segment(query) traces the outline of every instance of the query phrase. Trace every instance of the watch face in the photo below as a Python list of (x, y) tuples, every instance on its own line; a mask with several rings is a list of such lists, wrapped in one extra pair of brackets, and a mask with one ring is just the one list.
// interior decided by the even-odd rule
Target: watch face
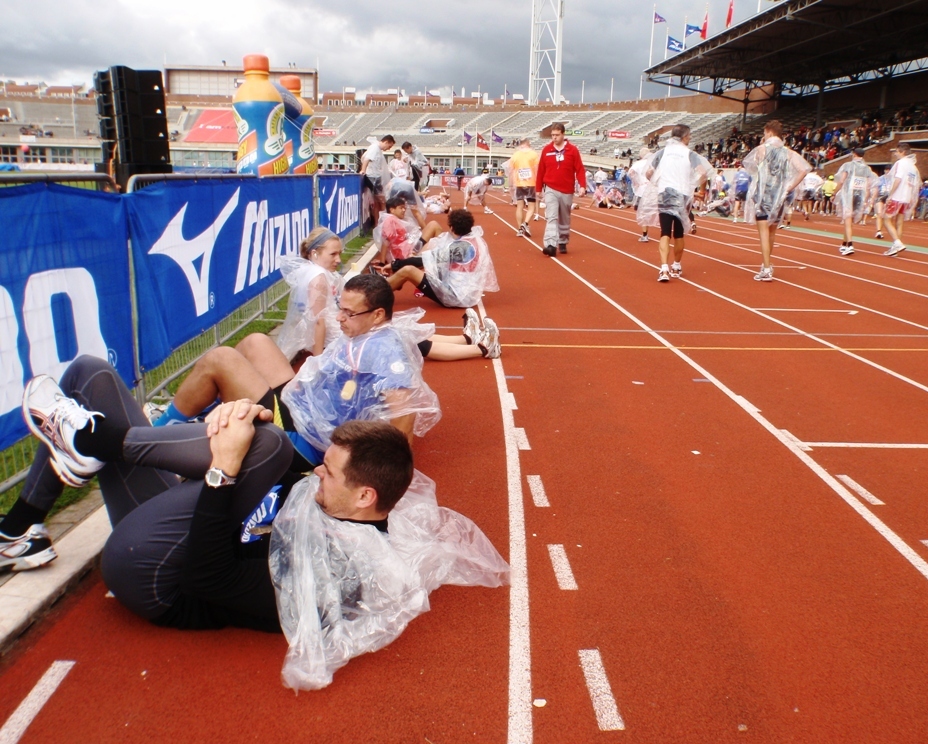
[(235, 479), (229, 477), (220, 469), (216, 468), (212, 468), (206, 472), (205, 480), (208, 486), (215, 488), (228, 484), (234, 483)]

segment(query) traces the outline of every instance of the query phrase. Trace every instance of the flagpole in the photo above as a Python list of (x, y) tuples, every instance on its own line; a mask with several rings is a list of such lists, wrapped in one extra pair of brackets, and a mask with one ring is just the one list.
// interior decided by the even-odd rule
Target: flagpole
[[(669, 23), (666, 24), (666, 37), (664, 49), (664, 60), (666, 61), (667, 57), (669, 41)], [(666, 98), (670, 98), (670, 87), (668, 84)]]
[(477, 144), (479, 140), (479, 130), (476, 130), (474, 137), (474, 174), (475, 176), (479, 174), (478, 169), (478, 161)]
[[(649, 59), (648, 68), (650, 68), (652, 64), (653, 44), (656, 9), (656, 4), (654, 4), (652, 11), (652, 17), (650, 42), (649, 51)], [(644, 75), (642, 74), (640, 79), (639, 100), (642, 100)]]

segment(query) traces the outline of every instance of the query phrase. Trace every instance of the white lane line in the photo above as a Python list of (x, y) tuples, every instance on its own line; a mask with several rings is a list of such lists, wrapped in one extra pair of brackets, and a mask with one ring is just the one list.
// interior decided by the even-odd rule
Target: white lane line
[[(792, 331), (801, 336), (847, 356), (925, 392), (928, 392), (928, 386), (918, 382), (895, 371), (813, 334), (791, 325), (777, 318), (750, 307), (736, 300), (684, 277), (678, 280), (700, 289), (711, 295)], [(578, 235), (605, 247), (614, 252), (631, 258), (650, 267), (655, 268), (650, 262), (620, 250), (586, 234), (574, 231)], [(830, 298), (844, 303), (927, 330), (927, 327), (846, 301)], [(814, 290), (787, 282), (781, 283), (818, 294), (820, 294)], [(607, 296), (584, 280), (584, 284), (601, 296)], [(710, 256), (703, 256), (710, 259), (725, 264), (729, 263)], [(561, 262), (563, 268), (579, 278), (580, 277)]]
[(876, 443), (854, 442), (805, 442), (806, 448), (864, 448), (887, 449), (928, 449), (928, 444), (904, 443)]
[[(510, 582), (508, 720), (507, 744), (531, 744), (533, 739), (529, 605), (525, 520), (518, 444), (513, 414), (508, 405), (509, 393), (502, 363), (498, 357), (493, 362), (501, 408), (507, 467)], [(487, 316), (481, 300), (478, 304), (482, 316)]]
[(514, 394), (510, 392), (508, 400), (509, 400), (509, 404), (510, 410), (518, 410), (518, 407), (515, 398)]
[(871, 504), (877, 506), (885, 505), (885, 503), (880, 500), (870, 492), (847, 475), (839, 474), (836, 477), (857, 493), (859, 495)]
[[(716, 377), (681, 350), (675, 346), (610, 297), (598, 290), (568, 266), (561, 264), (563, 269), (642, 329), (687, 364), (701, 376), (707, 379), (780, 442), (854, 510), (886, 540), (924, 577), (928, 580), (928, 563), (862, 503), (840, 482), (793, 441), (787, 437), (767, 419), (760, 414), (760, 410), (743, 397), (735, 393)], [(808, 447), (815, 443), (805, 442)]]
[(817, 313), (834, 313), (847, 314), (852, 316), (857, 315), (859, 311), (855, 310), (823, 309), (797, 308), (752, 308), (755, 310), (773, 312), (794, 312)]
[(514, 432), (519, 450), (527, 451), (532, 450), (525, 432), (524, 428), (515, 428)]
[(579, 589), (575, 579), (563, 544), (548, 544), (547, 547), (559, 589), (567, 591), (575, 591)]
[(797, 438), (792, 433), (785, 429), (780, 429), (784, 436), (790, 440), (798, 447), (804, 451), (811, 451), (811, 447)]
[(34, 687), (5, 723), (0, 732), (0, 744), (16, 744), (21, 738), (26, 730), (61, 683), (75, 664), (75, 661), (54, 661)]
[(532, 494), (534, 505), (539, 508), (546, 508), (550, 506), (542, 481), (541, 476), (537, 475), (527, 475), (527, 479), (530, 490)]
[(599, 649), (580, 649), (579, 654), (580, 663), (591, 699), (599, 728), (603, 731), (625, 730), (625, 724), (618, 710), (604, 667)]

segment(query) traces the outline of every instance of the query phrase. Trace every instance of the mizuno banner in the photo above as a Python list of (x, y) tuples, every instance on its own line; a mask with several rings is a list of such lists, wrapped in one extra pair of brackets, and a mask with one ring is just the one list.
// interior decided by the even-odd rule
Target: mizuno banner
[(353, 230), (360, 227), (362, 183), (362, 176), (355, 174), (338, 175), (334, 174), (320, 175), (318, 179), (320, 196), (320, 224), (343, 238)]
[(86, 353), (109, 361), (131, 388), (134, 384), (126, 216), (120, 196), (55, 185), (38, 184), (0, 189), (0, 333), (0, 450), (28, 434), (20, 412), (25, 382), (42, 372), (58, 379), (72, 360)]
[(219, 322), (241, 305), (271, 287), (280, 277), (278, 265), (282, 256), (298, 254), (300, 241), (312, 230), (312, 178), (292, 177), (190, 182), (170, 182), (154, 185), (126, 196), (139, 310), (139, 358), (143, 372), (162, 363), (176, 348)]

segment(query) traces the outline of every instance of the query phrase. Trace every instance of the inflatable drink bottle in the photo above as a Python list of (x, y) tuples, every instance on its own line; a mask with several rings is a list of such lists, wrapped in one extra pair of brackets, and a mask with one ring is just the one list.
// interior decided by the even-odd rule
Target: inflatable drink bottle
[(313, 127), (313, 110), (309, 103), (301, 97), (302, 81), (298, 75), (285, 75), (280, 78), (282, 90), (281, 95), (284, 102), (286, 118), (284, 126), (287, 137), (292, 143), (291, 164), (290, 172), (296, 174), (313, 175), (318, 168), (312, 133)]
[(255, 54), (244, 56), (245, 81), (236, 91), (233, 97), (233, 110), (239, 141), (235, 172), (243, 174), (276, 175), (287, 173), (289, 166), (285, 150), (284, 117), (284, 107), (280, 94), (269, 79), (269, 62), (267, 56)]

